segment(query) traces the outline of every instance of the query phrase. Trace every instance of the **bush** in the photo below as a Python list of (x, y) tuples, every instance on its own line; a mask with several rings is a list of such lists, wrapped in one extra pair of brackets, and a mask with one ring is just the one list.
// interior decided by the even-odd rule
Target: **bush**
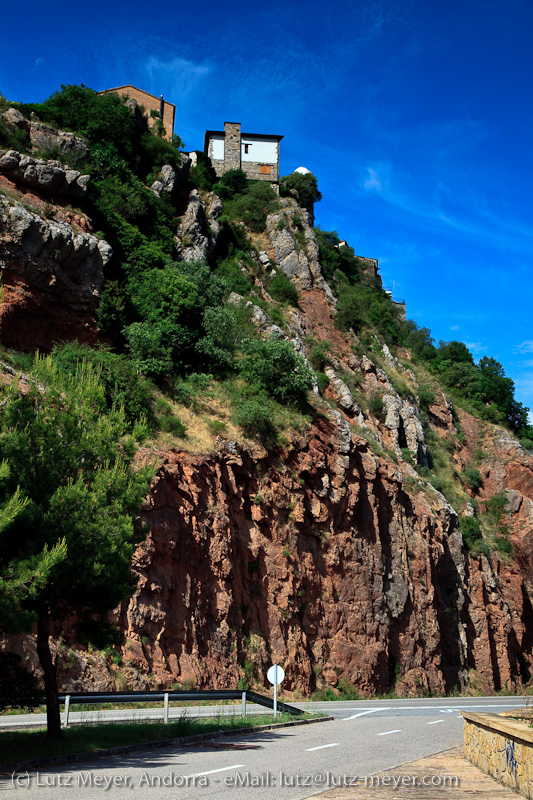
[(192, 185), (198, 189), (210, 191), (213, 187), (216, 181), (216, 173), (212, 166), (209, 158), (201, 151), (195, 151), (197, 162), (195, 166), (191, 167), (189, 175), (189, 179)]
[(240, 268), (241, 260), (236, 256), (229, 256), (217, 265), (216, 271), (223, 279), (227, 286), (228, 290), (241, 295), (246, 295), (250, 293), (252, 286), (252, 282), (250, 276)]
[(430, 387), (423, 385), (421, 385), (419, 389), (418, 398), (420, 408), (426, 410), (428, 409), (430, 405), (434, 404), (436, 399), (434, 394)]
[(329, 356), (330, 349), (330, 344), (324, 340), (319, 342), (315, 342), (311, 347), (309, 353), (309, 360), (313, 368), (317, 371), (323, 372), (325, 367), (330, 365), (331, 363)]
[(135, 369), (133, 363), (126, 356), (113, 353), (107, 348), (92, 349), (88, 346), (75, 342), (55, 347), (52, 353), (54, 361), (65, 374), (76, 375), (82, 361), (91, 364), (95, 367), (104, 390), (107, 406), (110, 410), (114, 405), (123, 407), (128, 422), (132, 425), (141, 417), (152, 419), (152, 387)]
[(315, 176), (311, 173), (302, 174), (294, 171), (292, 174), (285, 176), (280, 179), (280, 195), (284, 197), (296, 195), (299, 204), (304, 208), (311, 212), (313, 211), (314, 203), (321, 200), (322, 196), (318, 189), (317, 180)]
[(239, 363), (240, 372), (246, 379), (256, 384), (278, 399), (300, 402), (304, 401), (313, 384), (311, 372), (301, 356), (297, 355), (292, 344), (284, 340), (271, 337), (265, 341), (248, 339), (243, 344), (244, 354)]
[(375, 391), (369, 396), (368, 403), (369, 412), (375, 417), (380, 420), (383, 420), (384, 407), (383, 404), (383, 397), (381, 393)]
[(245, 193), (234, 194), (233, 199), (228, 199), (224, 204), (224, 213), (232, 220), (240, 220), (252, 231), (258, 233), (265, 229), (267, 216), (277, 208), (277, 195), (268, 183), (260, 181), (249, 181)]
[(259, 436), (267, 442), (275, 439), (276, 432), (272, 420), (271, 411), (268, 404), (263, 401), (260, 397), (244, 400), (233, 412), (233, 419), (234, 423), (241, 427), (246, 435), (251, 436)]
[(269, 294), (271, 294), (274, 299), (282, 303), (288, 303), (298, 307), (299, 295), (298, 290), (292, 281), (282, 272), (277, 272), (268, 287)]
[(461, 479), (472, 491), (477, 492), (481, 487), (483, 482), (479, 470), (472, 468), (468, 468), (460, 475)]
[(460, 517), (459, 522), (463, 539), (468, 550), (470, 551), (476, 548), (476, 544), (482, 539), (482, 532), (479, 520), (475, 517)]

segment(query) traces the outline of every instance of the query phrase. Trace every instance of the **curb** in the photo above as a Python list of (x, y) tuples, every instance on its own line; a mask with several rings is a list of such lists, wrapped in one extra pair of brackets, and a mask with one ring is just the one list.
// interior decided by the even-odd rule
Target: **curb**
[(11, 773), (67, 764), (100, 759), (128, 753), (147, 751), (173, 746), (177, 747), (226, 737), (246, 735), (284, 728), (317, 723), (334, 720), (333, 716), (327, 716), (314, 719), (304, 720), (298, 720), (280, 723), (275, 723), (259, 726), (249, 726), (228, 730), (216, 731), (184, 737), (164, 739), (163, 740), (125, 745), (93, 751), (52, 756), (41, 759), (4, 764), (0, 764), (0, 778), (3, 773)]

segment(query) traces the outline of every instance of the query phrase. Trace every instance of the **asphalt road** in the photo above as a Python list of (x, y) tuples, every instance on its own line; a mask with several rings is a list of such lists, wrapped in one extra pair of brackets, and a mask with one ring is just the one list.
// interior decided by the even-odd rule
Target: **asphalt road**
[(75, 800), (97, 796), (158, 800), (211, 798), (273, 800), (301, 800), (356, 779), (361, 780), (382, 770), (393, 768), (461, 744), (463, 724), (459, 709), (471, 709), (495, 712), (518, 707), (524, 703), (521, 698), (498, 697), (413, 700), (339, 702), (314, 704), (334, 715), (335, 719), (328, 722), (225, 739), (179, 749), (166, 749), (128, 755), (75, 765), (6, 777), (0, 787), (10, 797), (38, 797), (46, 800), (63, 796)]
[[(482, 706), (485, 711), (495, 710), (503, 705), (507, 708), (519, 707), (525, 703), (522, 697), (491, 697), (489, 698), (475, 698), (419, 699), (411, 701), (403, 699), (397, 700), (305, 702), (295, 702), (290, 704), (306, 711), (321, 711), (329, 715), (340, 718), (361, 712), (379, 714), (386, 710), (391, 712), (401, 708), (403, 713), (421, 713), (420, 709), (433, 706), (437, 703), (445, 702), (452, 707), (474, 710)], [(143, 708), (104, 710), (95, 710), (78, 712), (71, 709), (69, 717), (70, 724), (130, 721), (163, 720), (163, 705), (159, 708)], [(171, 705), (169, 712), (169, 719), (178, 719), (182, 716), (217, 716), (222, 715), (241, 716), (241, 703), (233, 705), (193, 706), (183, 706)], [(31, 727), (42, 727), (46, 725), (46, 714), (27, 714), (25, 715), (0, 716), (0, 729)], [(269, 710), (263, 706), (247, 703), (247, 714), (269, 714)], [(487, 703), (493, 707), (488, 708)]]

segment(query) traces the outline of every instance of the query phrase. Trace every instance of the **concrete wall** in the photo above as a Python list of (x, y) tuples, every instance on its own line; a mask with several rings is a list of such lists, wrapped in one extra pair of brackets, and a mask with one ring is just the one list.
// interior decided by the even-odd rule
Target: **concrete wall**
[(464, 719), (464, 757), (484, 772), (490, 775), (502, 784), (529, 799), (533, 800), (533, 729), (528, 724), (491, 714), (462, 712)]

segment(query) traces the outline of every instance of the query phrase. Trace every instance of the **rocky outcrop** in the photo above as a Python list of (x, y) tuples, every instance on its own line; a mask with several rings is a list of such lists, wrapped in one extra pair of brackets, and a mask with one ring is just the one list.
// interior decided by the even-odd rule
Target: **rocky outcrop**
[(167, 164), (162, 167), (159, 175), (156, 181), (154, 181), (150, 188), (159, 197), (163, 194), (167, 194), (171, 196), (173, 200), (179, 200), (187, 189), (188, 185), (188, 181), (191, 164), (191, 159), (182, 154), (181, 162), (178, 168), (174, 169), (171, 165)]
[(280, 202), (285, 206), (282, 211), (271, 214), (267, 217), (266, 229), (272, 248), (276, 264), (295, 283), (299, 290), (306, 290), (317, 288), (323, 290), (331, 303), (335, 304), (335, 298), (329, 286), (323, 277), (320, 266), (318, 245), (309, 221), (309, 213), (295, 205), (294, 201), (285, 199)]
[(402, 447), (408, 449), (416, 464), (427, 466), (427, 448), (425, 444), (423, 428), (418, 416), (418, 410), (411, 404), (402, 400), (397, 394), (383, 394), (383, 404), (385, 415), (384, 425), (391, 433), (395, 452), (400, 456)]
[(354, 400), (352, 395), (348, 387), (337, 375), (331, 367), (325, 367), (324, 371), (335, 391), (339, 405), (349, 416), (354, 418), (357, 423), (362, 426), (364, 425), (364, 417), (361, 410)]
[(185, 212), (181, 219), (176, 240), (176, 254), (179, 260), (193, 261), (209, 259), (216, 245), (220, 231), (220, 226), (217, 221), (222, 212), (222, 203), (216, 194), (210, 192), (205, 203), (201, 199), (198, 192), (195, 188), (190, 194)]
[(86, 194), (88, 184), (90, 179), (88, 175), (82, 175), (79, 171), (71, 169), (54, 160), (37, 159), (20, 153), (14, 150), (5, 151), (0, 149), (0, 173), (16, 184), (26, 186), (48, 195), (59, 195), (79, 199), (83, 198)]
[(533, 607), (516, 563), (489, 563), (485, 556), (470, 559), (463, 545), (454, 511), (435, 490), (408, 495), (398, 468), (376, 457), (366, 442), (326, 418), (316, 418), (307, 435), (293, 439), (285, 450), (222, 451), (205, 457), (173, 452), (166, 455), (142, 514), (152, 533), (135, 555), (134, 568), (140, 580), (138, 591), (122, 612), (127, 651), (137, 668), (154, 674), (159, 682), (187, 681), (203, 687), (235, 686), (245, 666), (255, 685), (264, 685), (266, 668), (275, 660), (286, 668), (286, 689), (308, 691), (342, 679), (364, 693), (383, 692), (391, 688), (413, 694), (464, 687), (472, 670), (497, 688), (519, 684), (525, 662), (533, 663)]
[(86, 159), (89, 154), (89, 148), (84, 140), (71, 133), (55, 129), (33, 119), (27, 120), (17, 109), (11, 108), (2, 113), (3, 119), (8, 126), (25, 131), (29, 134), (32, 150), (56, 150), (63, 155), (69, 156), (78, 159)]
[(0, 337), (5, 346), (23, 350), (49, 351), (56, 341), (76, 339), (87, 342), (95, 342), (97, 331), (94, 313), (104, 279), (103, 269), (113, 252), (108, 244), (94, 236), (75, 229), (66, 223), (40, 217), (17, 202), (12, 204), (0, 194), (0, 266), (2, 270), (2, 303), (0, 307)]

